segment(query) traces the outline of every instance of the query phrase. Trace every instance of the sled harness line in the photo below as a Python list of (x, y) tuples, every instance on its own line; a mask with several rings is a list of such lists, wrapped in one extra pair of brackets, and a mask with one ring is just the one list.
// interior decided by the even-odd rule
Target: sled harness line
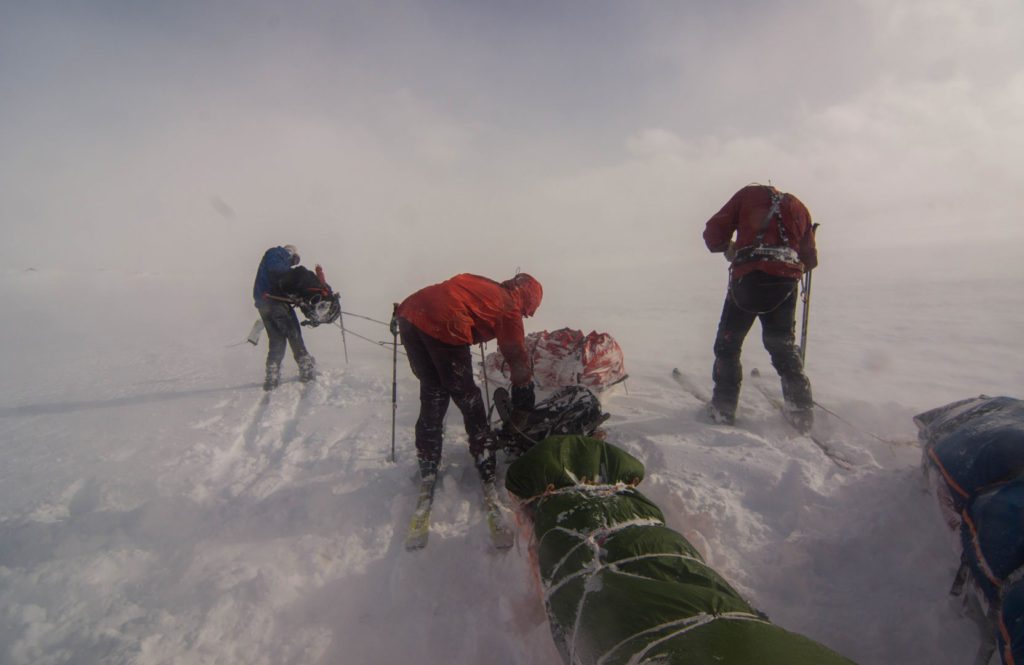
[[(339, 324), (343, 332), (347, 333), (381, 347), (386, 347), (391, 346), (395, 342), (381, 341), (375, 340), (361, 335)], [(367, 320), (376, 323), (386, 326), (390, 326), (390, 324), (370, 317), (349, 312), (342, 311), (341, 314)], [(299, 301), (293, 298), (269, 295), (264, 293), (265, 298), (287, 303), (293, 305), (297, 305)], [(397, 351), (404, 355), (405, 351)]]
[(351, 316), (362, 319), (366, 320), (386, 326), (391, 325), (387, 322), (382, 321), (366, 316), (362, 315), (344, 311), (340, 312), (347, 316)]
[[(374, 340), (361, 335), (350, 330), (346, 328), (346, 332), (358, 338), (366, 341), (378, 346), (383, 347), (389, 347), (395, 345), (397, 350), (397, 346), (394, 342)], [(397, 353), (402, 353), (403, 355), (407, 355), (404, 351), (398, 350)]]
[(910, 441), (903, 441), (884, 438), (868, 430), (858, 427), (832, 410), (824, 406), (816, 401), (812, 401), (813, 405), (819, 408), (825, 412), (833, 416), (845, 424), (856, 430), (861, 432), (880, 442), (891, 445), (910, 446), (915, 446), (917, 443)]

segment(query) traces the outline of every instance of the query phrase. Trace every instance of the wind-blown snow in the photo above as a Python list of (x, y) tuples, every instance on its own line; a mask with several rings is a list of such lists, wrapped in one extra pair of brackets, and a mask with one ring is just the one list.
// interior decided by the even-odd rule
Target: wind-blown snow
[[(249, 274), (218, 284), (206, 276), (39, 270), (5, 272), (0, 283), (0, 359), (0, 664), (111, 663), (333, 664), (338, 663), (557, 663), (522, 530), (516, 548), (503, 554), (491, 550), (459, 415), (451, 408), (443, 469), (426, 550), (407, 553), (401, 543), (416, 497), (411, 436), (418, 406), (415, 380), (399, 355), (397, 463), (391, 463), (391, 352), (350, 335), (346, 366), (337, 327), (304, 331), (323, 373), (314, 385), (299, 384), (289, 357), (283, 386), (268, 396), (260, 388), (264, 348), (241, 343), (255, 315), (246, 302)], [(873, 269), (823, 265), (816, 277), (807, 365), (817, 399), (853, 425), (819, 414), (830, 441), (858, 467), (842, 472), (805, 438), (794, 436), (757, 390), (744, 389), (736, 428), (712, 426), (696, 416), (701, 405), (670, 378), (676, 365), (709, 390), (710, 352), (726, 268), (706, 287), (684, 279), (652, 279), (627, 295), (609, 287), (575, 295), (568, 284), (531, 265), (549, 298), (527, 330), (568, 326), (610, 332), (623, 346), (630, 380), (606, 400), (608, 439), (643, 460), (648, 474), (641, 488), (721, 574), (776, 623), (820, 641), (864, 665), (939, 665), (969, 662), (977, 643), (975, 629), (946, 598), (957, 563), (937, 509), (920, 476), (918, 447), (878, 442), (914, 440), (913, 414), (977, 393), (1021, 395), (1024, 292), (1004, 273), (945, 276), (938, 270)], [(398, 292), (372, 302), (338, 282), (347, 309), (385, 320)], [(759, 367), (777, 387), (755, 326), (745, 347), (745, 368)], [(349, 329), (374, 340), (390, 340), (386, 327), (349, 317)]]

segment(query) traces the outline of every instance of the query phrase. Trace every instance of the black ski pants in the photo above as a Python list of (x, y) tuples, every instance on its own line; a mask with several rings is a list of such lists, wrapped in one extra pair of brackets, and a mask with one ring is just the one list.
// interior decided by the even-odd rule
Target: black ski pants
[(723, 308), (714, 346), (715, 363), (713, 369), (714, 390), (711, 402), (720, 412), (735, 415), (743, 374), (740, 358), (743, 342), (755, 320), (760, 319), (763, 343), (781, 380), (785, 403), (795, 409), (812, 409), (813, 401), (810, 383), (805, 375), (795, 338), (795, 314), (797, 299), (797, 280), (754, 271), (731, 283)]
[(399, 318), (399, 332), (413, 373), (420, 381), (420, 411), (415, 430), (415, 442), (418, 458), (426, 462), (440, 463), (442, 448), (444, 418), (451, 399), (461, 411), (469, 441), (470, 453), (476, 458), (483, 454), (489, 441), (490, 430), (481, 392), (474, 380), (470, 346), (445, 344), (421, 331), (405, 319)]
[(292, 307), (288, 303), (272, 301), (268, 304), (257, 307), (268, 336), (269, 347), (266, 362), (268, 368), (278, 368), (283, 360), (286, 344), (290, 346), (295, 360), (301, 367), (300, 359), (309, 355), (302, 336), (301, 329), (298, 319)]

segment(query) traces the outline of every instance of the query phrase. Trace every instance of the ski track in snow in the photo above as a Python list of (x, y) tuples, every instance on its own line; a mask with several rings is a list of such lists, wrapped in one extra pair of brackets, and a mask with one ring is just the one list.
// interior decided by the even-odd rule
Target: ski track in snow
[[(407, 553), (402, 543), (417, 493), (412, 435), (417, 410), (416, 383), (400, 357), (396, 464), (391, 463), (391, 355), (369, 345), (351, 346), (346, 366), (336, 336), (317, 330), (305, 334), (323, 373), (313, 384), (299, 384), (289, 357), (283, 385), (266, 395), (259, 384), (264, 347), (190, 347), (173, 327), (154, 346), (141, 319), (122, 320), (123, 338), (108, 341), (108, 323), (75, 318), (75, 329), (58, 333), (46, 328), (7, 357), (13, 379), (0, 383), (0, 434), (5, 460), (0, 475), (0, 656), (2, 665), (84, 663), (213, 663), (257, 665), (352, 663), (558, 663), (528, 553), (529, 533), (520, 523), (515, 548), (503, 553), (492, 549), (458, 411), (452, 406), (427, 549)], [(886, 401), (885, 393), (862, 400), (848, 382), (815, 381), (816, 396), (854, 426), (817, 411), (816, 431), (857, 465), (851, 472), (837, 468), (807, 437), (797, 436), (753, 386), (744, 386), (736, 428), (707, 423), (700, 403), (671, 379), (671, 367), (679, 364), (709, 393), (704, 354), (657, 362), (639, 352), (634, 363), (626, 345), (630, 380), (605, 398), (608, 439), (643, 460), (648, 472), (640, 488), (664, 510), (669, 526), (681, 532), (744, 596), (782, 626), (823, 642), (863, 665), (941, 665), (967, 662), (978, 642), (973, 627), (945, 597), (957, 562), (919, 471), (919, 448), (884, 444), (867, 433), (902, 441), (914, 438), (911, 416), (922, 406)], [(62, 278), (20, 289), (39, 298), (68, 291)], [(636, 336), (627, 312), (606, 327)], [(244, 319), (223, 324), (224, 340), (248, 327)], [(2, 324), (0, 335), (15, 340), (13, 325)], [(753, 335), (746, 346), (760, 363)], [(939, 406), (935, 389), (924, 406)], [(763, 379), (779, 390), (771, 370)]]

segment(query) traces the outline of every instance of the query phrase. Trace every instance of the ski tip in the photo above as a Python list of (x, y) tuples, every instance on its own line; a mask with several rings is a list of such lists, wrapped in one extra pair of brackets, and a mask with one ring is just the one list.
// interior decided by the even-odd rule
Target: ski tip
[(672, 374), (675, 375), (681, 375), (681, 372), (678, 367), (676, 367), (672, 369)]
[(751, 369), (751, 376), (754, 377), (758, 377), (760, 376), (760, 372), (758, 368), (755, 367)]

